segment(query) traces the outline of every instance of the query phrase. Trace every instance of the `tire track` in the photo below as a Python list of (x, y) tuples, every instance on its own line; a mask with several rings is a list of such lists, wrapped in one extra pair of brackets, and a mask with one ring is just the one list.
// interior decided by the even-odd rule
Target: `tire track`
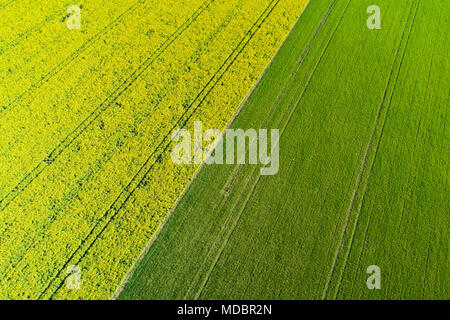
[(351, 201), (350, 206), (347, 211), (347, 216), (346, 223), (343, 230), (340, 243), (336, 252), (331, 273), (328, 280), (327, 285), (322, 298), (326, 300), (326, 293), (328, 292), (331, 281), (332, 275), (334, 272), (337, 262), (337, 258), (343, 245), (344, 238), (351, 215), (353, 204), (356, 198), (356, 193), (358, 189), (366, 163), (367, 158), (369, 154), (369, 150), (377, 127), (378, 122), (380, 118), (382, 107), (386, 98), (389, 87), (390, 82), (395, 68), (396, 63), (401, 46), (404, 35), (407, 28), (408, 22), (413, 6), (411, 6), (410, 13), (404, 27), (401, 40), (397, 49), (396, 57), (394, 60), (387, 83), (385, 90), (383, 99), (377, 115), (376, 122), (372, 131), (371, 137), (369, 138), (369, 142), (366, 148), (363, 160), (362, 169), (361, 169), (357, 179), (356, 185), (354, 189)]
[[(337, 1), (338, 0), (334, 0), (327, 9), (325, 14), (320, 21), (319, 26), (315, 30), (313, 35), (302, 52), (301, 56), (298, 61), (294, 71), (292, 71), (290, 77), (285, 79), (285, 84), (281, 90), (281, 91), (277, 98), (272, 105), (271, 110), (278, 105), (282, 99), (286, 96), (289, 90), (290, 83), (290, 79), (295, 77), (302, 66), (304, 61), (309, 54), (310, 50), (312, 44), (316, 38), (322, 27), (326, 22), (331, 12), (334, 8)], [(295, 90), (292, 101), (293, 101), (301, 88), (300, 84)]]
[[(354, 64), (354, 66), (356, 66), (367, 43), (368, 38), (366, 37), (364, 40), (360, 50)], [(349, 179), (349, 183), (345, 189), (346, 190), (345, 194), (349, 193), (352, 187), (352, 184), (353, 176), (352, 174), (352, 179)], [(321, 293), (319, 291), (323, 290), (321, 289), (319, 285), (316, 289), (315, 296), (317, 297), (321, 297)], [(331, 254), (332, 256), (333, 247), (329, 246), (327, 251), (327, 255), (325, 256), (329, 257)], [(339, 227), (337, 223), (334, 228), (332, 233), (333, 235), (337, 234), (338, 227)], [(368, 81), (369, 87), (372, 82), (375, 74), (372, 74), (372, 76), (369, 82)], [(321, 283), (322, 281), (326, 275), (322, 273), (319, 282)], [(345, 204), (344, 202), (340, 207), (339, 211), (344, 210)], [(361, 146), (359, 153), (361, 153), (363, 149), (363, 146)]]
[(320, 32), (323, 26), (327, 21), (337, 2), (337, 0), (333, 0), (333, 1), (328, 8), (325, 14), (320, 21), (319, 25), (316, 29), (310, 41), (305, 48), (303, 52), (298, 61), (297, 68), (291, 73), (290, 78), (294, 78), (298, 73), (303, 63), (311, 48), (312, 43)]
[[(49, 22), (56, 19), (62, 15), (61, 13), (57, 13), (53, 14), (46, 17), (39, 23), (35, 25), (23, 32), (18, 35), (16, 39), (12, 40), (0, 47), (0, 55), (1, 55), (8, 50), (15, 47), (16, 46), (20, 43), (25, 40), (33, 33), (38, 31)], [(65, 7), (69, 6), (71, 2), (67, 2), (64, 6)], [(10, 3), (16, 1), (14, 0), (5, 5), (7, 5)], [(4, 8), (0, 7), (0, 10)]]
[(362, 208), (367, 190), (368, 184), (379, 149), (383, 135), (386, 122), (388, 117), (391, 104), (397, 84), (406, 51), (409, 41), (411, 33), (416, 17), (420, 1), (418, 1), (411, 25), (409, 30), (408, 35), (401, 59), (394, 85), (393, 89), (387, 108), (386, 112), (383, 118), (382, 117), (381, 133), (377, 140), (376, 145), (376, 150), (372, 160), (370, 162), (370, 166), (365, 183), (363, 183), (363, 191), (361, 200), (357, 210), (357, 214), (355, 223), (352, 232), (351, 237), (351, 241), (346, 253), (343, 269), (335, 296), (336, 297), (339, 291), (340, 285), (342, 281), (343, 276), (347, 266), (348, 259), (353, 243), (357, 228), (359, 223), (359, 219)]
[(17, 0), (9, 0), (2, 4), (0, 4), (0, 10), (2, 10), (8, 6), (9, 5), (16, 1)]
[[(286, 125), (287, 126), (291, 120), (295, 112), (295, 111), (302, 100), (316, 71), (324, 56), (336, 32), (339, 27), (346, 12), (352, 0), (347, 0), (347, 5), (346, 5), (342, 14), (336, 26), (327, 42), (318, 59), (315, 65), (314, 66), (313, 70), (309, 77), (307, 82), (295, 106), (291, 111), (288, 117)], [(296, 94), (301, 88), (301, 86), (298, 88)], [(295, 97), (296, 93), (294, 96)]]
[[(369, 217), (364, 234), (360, 252), (359, 251), (357, 266), (354, 279), (353, 278), (352, 288), (350, 292), (350, 300), (352, 300), (352, 298), (354, 291), (354, 284), (356, 283), (357, 275), (358, 277), (358, 272), (361, 262), (365, 246), (367, 240), (367, 236), (372, 218), (372, 214), (370, 214)], [(338, 291), (336, 294), (336, 298), (338, 295)]]
[[(37, 233), (39, 234), (29, 240), (29, 242), (33, 245), (29, 245), (21, 251), (21, 253), (17, 255), (18, 260), (9, 262), (9, 268), (14, 268), (23, 258), (27, 251), (33, 250), (39, 239), (40, 239), (44, 236), (46, 231), (50, 226), (57, 218), (57, 214), (52, 214), (45, 219), (41, 227)], [(217, 33), (224, 28), (224, 26), (229, 24), (233, 16), (234, 12), (230, 12), (224, 18), (223, 22), (210, 34), (216, 37)], [(206, 46), (210, 45), (212, 39), (208, 38), (205, 42), (203, 42), (199, 48), (192, 54), (190, 58), (194, 57)], [(244, 0), (238, 2), (237, 7), (236, 5), (235, 10), (241, 10)], [(0, 274), (5, 273), (5, 268), (0, 270)], [(105, 162), (110, 161), (111, 156), (105, 161)], [(7, 233), (6, 229), (2, 233)], [(63, 210), (62, 206), (59, 210)], [(111, 155), (113, 153), (107, 153)], [(73, 198), (70, 195), (69, 198)], [(187, 63), (184, 65), (187, 66)]]
[[(350, 235), (350, 243), (346, 251), (342, 269), (339, 278), (334, 298), (336, 298), (340, 287), (350, 251), (353, 243), (355, 233), (359, 220), (359, 214), (361, 210), (367, 188), (368, 181), (372, 171), (373, 165), (377, 156), (387, 117), (399, 76), (411, 32), (416, 16), (420, 1), (416, 1), (415, 11), (412, 3), (408, 18), (405, 24), (393, 64), (391, 68), (383, 98), (378, 111), (376, 120), (369, 139), (362, 162), (361, 169), (358, 176), (347, 213), (346, 221), (339, 244), (336, 251), (328, 281), (323, 294), (322, 299), (327, 299), (334, 273), (338, 262), (338, 258), (344, 245), (348, 228), (350, 227), (350, 220), (354, 217), (355, 221)], [(361, 182), (364, 178), (362, 185), (362, 196), (356, 212), (356, 216), (352, 217), (352, 213), (357, 199), (357, 195), (360, 190)], [(372, 146), (379, 127), (379, 123), (381, 123), (381, 132), (376, 141), (374, 155), (371, 154)], [(391, 87), (391, 81), (394, 81), (391, 93), (386, 108), (384, 108), (388, 93)], [(406, 41), (402, 52), (402, 47), (405, 37), (406, 34)], [(383, 114), (383, 109), (387, 110)]]
[[(156, 235), (150, 240), (150, 242), (143, 251), (138, 259), (134, 263), (128, 272), (124, 280), (119, 286), (118, 290), (112, 295), (112, 300), (117, 300), (126, 285), (128, 281), (132, 276), (138, 263), (140, 263), (145, 255), (149, 250), (169, 218), (170, 214), (165, 219), (162, 225), (158, 230)], [(259, 83), (270, 66), (280, 51), (292, 32), (291, 30), (283, 43), (257, 82), (241, 104), (241, 105), (231, 119), (228, 124), (226, 128), (230, 127), (233, 121), (240, 112), (242, 108), (246, 103), (251, 94)], [(225, 198), (228, 196), (227, 192), (228, 188), (231, 188), (234, 179), (240, 169), (240, 165), (233, 170), (231, 175), (220, 192)], [(178, 200), (171, 212), (173, 212), (182, 198), (185, 193), (187, 189), (185, 190)], [(278, 104), (274, 102), (270, 108), (270, 112), (274, 111), (275, 107)], [(184, 298), (186, 298), (189, 292), (193, 286), (193, 280)], [(200, 168), (195, 175), (194, 180), (191, 181), (191, 185), (202, 169)], [(226, 219), (225, 224), (228, 224), (231, 216)], [(283, 89), (285, 89), (287, 85), (288, 80), (286, 80)], [(194, 279), (198, 279), (199, 275), (198, 271)], [(277, 98), (277, 103), (280, 99), (281, 93)], [(183, 219), (181, 224), (186, 221), (186, 219)], [(301, 16), (297, 19), (297, 24), (301, 17)], [(220, 204), (216, 203), (215, 208)], [(205, 258), (202, 266), (207, 259)], [(211, 255), (208, 252), (207, 257)], [(219, 235), (215, 238), (218, 239)], [(217, 243), (217, 240), (214, 241)], [(308, 6), (310, 2), (308, 2)]]
[[(367, 44), (368, 37), (366, 36), (364, 39), (353, 66), (355, 67), (359, 61), (361, 57), (365, 47)], [(350, 180), (346, 189), (346, 195), (350, 191), (352, 183), (353, 178)], [(332, 250), (332, 246), (329, 246), (327, 253), (327, 257), (330, 256)], [(315, 296), (319, 297), (320, 295), (319, 291), (321, 290), (319, 286), (318, 286), (316, 291)], [(373, 80), (375, 74), (373, 73), (368, 83), (369, 87)], [(337, 234), (336, 233), (338, 229), (338, 225), (337, 223), (335, 227), (333, 230), (333, 234)], [(343, 203), (340, 209), (341, 210), (345, 209), (344, 208), (345, 204)], [(389, 11), (390, 5), (388, 5), (385, 10), (387, 13), (388, 9)], [(323, 276), (322, 274), (320, 278), (320, 283), (322, 282)], [(361, 146), (360, 153), (362, 152), (363, 148), (363, 146)]]
[[(131, 6), (123, 12), (118, 16), (111, 22), (97, 33), (82, 44), (82, 46), (77, 49), (59, 63), (46, 74), (42, 76), (39, 80), (34, 83), (27, 89), (18, 95), (5, 105), (0, 108), (0, 115), (5, 112), (13, 110), (12, 105), (34, 90), (40, 87), (47, 82), (54, 76), (58, 74), (59, 72), (76, 59), (87, 49), (92, 45), (104, 35), (105, 35), (120, 23), (125, 16), (135, 11), (139, 6), (143, 4), (146, 0), (138, 0)], [(0, 49), (0, 55), (4, 52)]]
[[(215, 74), (209, 81), (187, 109), (183, 113), (179, 120), (173, 126), (168, 135), (165, 136), (154, 152), (149, 156), (144, 164), (116, 199), (110, 207), (94, 226), (81, 244), (69, 258), (41, 294), (38, 299), (42, 298), (50, 288), (55, 280), (60, 276), (72, 259), (80, 252), (80, 256), (75, 264), (78, 264), (87, 254), (89, 250), (95, 243), (98, 238), (106, 229), (114, 218), (127, 202), (140, 184), (145, 178), (154, 166), (158, 158), (170, 148), (170, 142), (164, 147), (165, 140), (169, 138), (170, 133), (177, 128), (184, 127), (203, 103), (215, 87), (234, 63), (275, 7), (281, 0), (272, 0), (271, 4), (276, 3), (270, 10), (270, 4), (264, 11), (265, 13), (269, 8), (269, 12), (265, 17), (261, 15), (253, 25), (246, 33), (240, 42)], [(54, 291), (49, 295), (50, 300), (54, 295), (63, 285), (67, 276), (64, 276)], [(80, 250), (85, 243), (87, 247), (82, 253)], [(157, 155), (157, 150), (162, 147), (164, 149)], [(98, 233), (93, 233), (97, 227), (100, 229)], [(188, 113), (193, 106), (194, 108), (188, 116)], [(105, 226), (100, 225), (104, 220)], [(187, 114), (187, 119), (183, 119)], [(89, 241), (89, 238), (94, 238)]]
[[(229, 216), (225, 219), (224, 224), (226, 226), (231, 225), (231, 231), (226, 228), (222, 228), (211, 245), (201, 265), (198, 269), (185, 294), (183, 300), (189, 299), (189, 295), (194, 288), (196, 283), (200, 280), (202, 268), (207, 265), (208, 260), (213, 256), (215, 250), (213, 249), (218, 247), (219, 249), (210, 266), (209, 267), (200, 287), (195, 294), (195, 299), (199, 298), (209, 279), (209, 277), (223, 252), (226, 247), (226, 245), (234, 230), (238, 224), (246, 205), (251, 197), (247, 197), (244, 201), (243, 207), (238, 211), (238, 215), (236, 218), (233, 213), (236, 207), (239, 203), (245, 193), (241, 193), (239, 197), (235, 200), (233, 205), (230, 210)], [(248, 176), (248, 180), (245, 185), (244, 190), (250, 182), (256, 171), (257, 167), (254, 167)], [(253, 183), (251, 190), (254, 190), (257, 183)], [(259, 177), (255, 180), (258, 181)], [(238, 165), (236, 169), (238, 169)]]
[[(293, 68), (297, 70), (300, 69), (302, 64), (304, 60), (309, 54), (310, 48), (318, 33), (327, 20), (329, 16), (337, 1), (338, 0), (333, 0), (333, 1), (328, 8), (325, 15), (321, 18), (319, 26), (315, 30), (313, 35), (302, 52), (301, 57)], [(275, 100), (269, 110), (270, 115), (279, 104), (282, 99), (287, 95), (290, 83), (289, 78), (286, 78), (283, 87)], [(232, 174), (222, 190), (225, 194), (226, 187), (230, 185), (233, 179), (240, 167), (239, 165)], [(297, 88), (291, 100), (290, 107), (295, 100), (295, 98), (301, 87), (301, 83)], [(275, 56), (274, 59), (281, 49), (281, 47)], [(263, 122), (267, 124), (267, 119)], [(292, 33), (292, 29), (288, 36)], [(265, 126), (262, 124), (261, 128)], [(297, 19), (300, 20), (301, 16)]]
[(197, 300), (201, 299), (201, 297), (210, 279), (211, 275), (222, 255), (231, 237), (236, 229), (247, 206), (249, 202), (252, 198), (256, 189), (256, 188), (260, 181), (262, 176), (259, 173), (255, 182), (242, 207), (239, 212), (238, 216), (236, 220), (233, 224), (232, 228), (224, 240), (217, 255), (214, 260), (213, 263), (207, 273), (203, 283), (201, 287), (197, 293), (194, 299)]
[(80, 135), (107, 109), (142, 75), (154, 61), (159, 58), (170, 45), (178, 39), (178, 38), (215, 0), (206, 0), (174, 33), (135, 70), (129, 76), (119, 87), (98, 106), (65, 138), (33, 169), (7, 194), (0, 201), (0, 211), (2, 211), (24, 190), (49, 166), (50, 166), (63, 151), (70, 146), (75, 139)]
[[(396, 234), (399, 235), (401, 231), (401, 228), (403, 224), (405, 213), (407, 209), (407, 203), (408, 199), (403, 199), (402, 208), (400, 219), (397, 229)], [(421, 120), (419, 122), (417, 129), (412, 156), (414, 158), (417, 153), (417, 149), (419, 145), (418, 141), (420, 136)], [(432, 68), (436, 45), (436, 42), (432, 51), (433, 52), (429, 69), (427, 80), (427, 86), (425, 91), (428, 92)], [(414, 179), (412, 169), (410, 169), (408, 175), (407, 186), (411, 186), (412, 182)], [(388, 280), (386, 293), (385, 297), (389, 297), (391, 277), (389, 277)], [(388, 275), (392, 274), (395, 265), (391, 265), (389, 270)], [(415, 194), (412, 190), (408, 188), (408, 191), (404, 194)], [(391, 259), (392, 253), (391, 253), (388, 260)], [(362, 244), (365, 245), (365, 239)], [(425, 287), (425, 279), (423, 284)], [(425, 270), (427, 270), (427, 264)], [(423, 291), (425, 289), (423, 286)], [(359, 261), (358, 264), (359, 267)], [(355, 277), (356, 280), (356, 274)], [(415, 91), (417, 90), (412, 90)]]
[[(205, 281), (194, 299), (200, 299), (203, 292), (217, 263), (226, 247), (227, 244), (239, 222), (244, 211), (247, 205), (252, 198), (261, 178), (261, 174), (258, 174), (255, 183), (247, 197), (241, 210), (240, 211), (236, 221), (233, 225), (232, 231), (228, 234), (216, 258), (215, 258), (212, 266), (207, 273)], [(292, 109), (288, 116), (286, 122), (282, 128), (280, 136), (280, 141), (284, 134), (284, 133), (288, 126), (303, 97), (306, 90), (314, 75), (316, 70), (333, 38), (335, 33), (339, 26), (351, 0), (349, 0), (340, 19), (319, 58), (311, 74), (299, 99), (293, 109), (292, 106), (295, 100), (296, 94), (294, 94), (292, 99), (284, 114), (290, 109)], [(318, 28), (320, 28), (326, 21), (331, 12), (330, 8), (333, 8), (336, 2), (335, 0), (330, 6), (325, 16), (327, 18), (322, 18), (321, 23)], [(307, 56), (311, 42), (309, 42), (305, 48)], [(281, 125), (285, 117), (283, 116), (280, 121), (278, 126)], [(256, 169), (254, 168), (250, 176), (252, 177)], [(317, 33), (315, 33), (311, 41), (315, 39)], [(297, 90), (298, 91), (302, 86), (300, 85)], [(239, 202), (240, 197), (235, 203)]]

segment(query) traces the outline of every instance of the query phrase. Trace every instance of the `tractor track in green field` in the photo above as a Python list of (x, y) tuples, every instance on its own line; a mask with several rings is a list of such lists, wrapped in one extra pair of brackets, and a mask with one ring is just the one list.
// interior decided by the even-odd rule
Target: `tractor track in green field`
[[(170, 216), (170, 214), (165, 220), (155, 236), (151, 240), (149, 244), (144, 248), (143, 252), (126, 275), (124, 280), (117, 290), (113, 295), (112, 299), (117, 299), (128, 281), (130, 276), (133, 274), (135, 267), (142, 259), (142, 258), (149, 249), (157, 237)], [(231, 186), (235, 177), (242, 166), (237, 165), (230, 176), (227, 182), (224, 186), (221, 191), (225, 198), (227, 197), (227, 188)], [(241, 104), (241, 105), (236, 111), (229, 123), (227, 127), (228, 128), (244, 106), (254, 88), (256, 87), (268, 68), (267, 67), (256, 83), (253, 88)], [(220, 233), (210, 248), (209, 252), (203, 260), (201, 266), (204, 266), (209, 257), (212, 255), (214, 246), (220, 243)], [(186, 292), (185, 299), (187, 296), (194, 287), (194, 282), (199, 280), (200, 275), (200, 271), (197, 272), (190, 284), (189, 288)], [(203, 285), (196, 294), (197, 297), (201, 296), (202, 291), (208, 280), (210, 272), (204, 281), (203, 279)], [(215, 259), (210, 270), (211, 272), (214, 268), (215, 264), (218, 260), (223, 250), (222, 249)], [(234, 215), (230, 215), (225, 221), (225, 225), (227, 225)], [(232, 232), (226, 236), (225, 242), (227, 242)], [(235, 202), (234, 207), (235, 207), (241, 198), (240, 196)], [(239, 221), (236, 221), (233, 225), (236, 227)], [(196, 174), (192, 183), (201, 169), (199, 169)], [(179, 203), (177, 202), (174, 207), (175, 209)], [(270, 66), (276, 55), (269, 64)], [(275, 8), (276, 4), (268, 14)], [(183, 196), (181, 194), (179, 202)], [(271, 110), (272, 110), (275, 105), (274, 103)], [(224, 231), (225, 227), (221, 230)], [(201, 270), (200, 266), (199, 270)]]
[[(282, 116), (279, 125), (285, 122), (281, 130), (280, 139), (281, 139), (295, 112), (300, 104), (305, 93), (319, 65), (323, 58), (326, 51), (342, 21), (342, 20), (351, 1), (349, 0), (343, 11), (324, 48), (319, 56), (316, 63), (304, 87), (302, 83), (297, 87), (291, 101)], [(235, 219), (230, 229), (224, 239), (211, 265), (206, 274), (199, 291), (194, 295), (195, 299), (201, 299), (202, 294), (218, 261), (222, 255), (225, 248), (234, 231), (238, 225), (243, 213), (252, 197), (261, 179), (261, 175), (258, 174), (254, 183), (247, 195), (244, 202)], [(330, 5), (320, 22), (312, 37), (305, 47), (304, 51), (301, 56), (302, 57), (294, 67), (294, 70), (290, 77), (295, 76), (309, 52), (310, 47), (330, 15), (337, 1), (335, 0)], [(222, 236), (219, 234), (216, 239), (215, 244), (211, 246), (210, 252), (211, 252)], [(233, 209), (238, 204), (244, 194), (242, 194), (235, 202)], [(257, 168), (255, 167), (249, 175), (249, 177), (253, 177)], [(277, 100), (281, 99), (280, 95), (287, 89), (285, 84)], [(273, 103), (269, 111), (269, 114), (277, 105), (277, 103)], [(295, 98), (302, 87), (303, 91), (298, 99)], [(193, 282), (200, 274), (201, 268), (199, 268)], [(184, 299), (188, 297), (191, 289), (186, 291)], [(225, 224), (228, 224), (229, 219), (233, 219), (232, 213), (228, 218)], [(208, 260), (210, 253), (205, 257), (203, 264)], [(233, 171), (232, 175), (237, 173)], [(192, 289), (192, 282), (190, 287)]]
[[(346, 13), (349, 6), (352, 0), (348, 0), (341, 15), (326, 44), (324, 48), (320, 54), (309, 77), (297, 102), (292, 109), (291, 108), (293, 101), (292, 100), (285, 112), (286, 113), (290, 108), (290, 111), (286, 122), (282, 129), (280, 136), (280, 140), (282, 138), (285, 131), (293, 117), (305, 94), (311, 81), (327, 50)], [(311, 40), (305, 48), (306, 54), (308, 53), (312, 42), (316, 37), (320, 30), (327, 20), (333, 9), (335, 7), (336, 1), (333, 1), (325, 14), (322, 18), (320, 24), (313, 35)], [(301, 58), (296, 68), (294, 75), (294, 77), (304, 60)], [(296, 90), (296, 92), (293, 96), (294, 100), (299, 90), (303, 87), (301, 84)], [(257, 185), (255, 184), (254, 189)], [(260, 175), (258, 179), (259, 182)]]
[[(39, 174), (35, 176), (27, 185), (27, 186), (32, 183), (34, 179), (36, 179), (38, 175), (42, 172), (44, 168), (46, 168), (54, 162), (49, 162), (51, 163), (45, 163), (45, 167), (39, 172), (38, 171)], [(6, 208), (14, 199), (14, 198), (18, 196), (16, 193), (15, 197), (5, 204), (4, 205), (4, 206), (0, 208), (0, 212)], [(11, 263), (11, 266), (17, 265), (23, 257), (24, 253), (19, 256), (17, 261)], [(30, 247), (26, 247), (23, 252), (25, 252), (33, 248), (33, 246), (38, 242), (32, 241)], [(197, 14), (200, 15), (201, 12), (198, 8), (195, 12), (185, 23), (188, 21)], [(206, 10), (211, 2), (216, 1), (214, 0), (208, 0), (203, 3), (204, 6), (208, 2), (208, 6), (204, 7), (205, 11)], [(168, 47), (167, 45), (162, 52), (159, 53), (159, 55), (163, 53), (163, 51)], [(50, 223), (55, 219), (51, 218), (50, 218)], [(154, 54), (149, 57), (154, 57), (155, 53)], [(0, 200), (1, 205), (3, 200)], [(48, 225), (43, 226), (48, 228)], [(19, 191), (22, 191), (26, 188), (23, 188), (23, 189)], [(160, 49), (164, 47), (162, 46), (161, 45)], [(92, 123), (94, 120), (96, 119), (92, 119)], [(42, 235), (43, 237), (44, 233), (43, 231)], [(76, 138), (75, 136), (74, 141)], [(203, 8), (203, 6), (202, 7), (199, 8)], [(167, 41), (171, 39), (166, 40)], [(154, 61), (154, 60), (155, 59), (151, 60)], [(61, 152), (63, 151), (62, 149)]]
[[(430, 233), (428, 243), (427, 253), (427, 257), (425, 267), (425, 273), (426, 275), (428, 271), (430, 252), (431, 246), (432, 232), (432, 228), (430, 228)], [(433, 53), (430, 64), (429, 71), (427, 79), (427, 92), (429, 87), (432, 69), (435, 56), (436, 41), (435, 43)], [(424, 277), (422, 288), (422, 297), (425, 298), (426, 277)], [(415, 149), (415, 153), (418, 145), (417, 140), (417, 139), (419, 135), (419, 129), (418, 127), (418, 132), (416, 138)], [(437, 217), (436, 215), (435, 215), (432, 226), (436, 226)], [(411, 175), (410, 173), (409, 180), (411, 179)], [(402, 216), (403, 218), (403, 214), (402, 212)], [(439, 21), (440, 23), (440, 18)], [(405, 207), (405, 202), (404, 205)]]
[[(402, 67), (406, 51), (409, 41), (412, 30), (415, 22), (420, 1), (418, 1), (414, 13), (411, 24), (409, 29), (408, 34), (399, 65), (389, 102), (387, 106), (385, 115), (382, 119), (381, 132), (377, 140), (375, 153), (373, 157), (370, 162), (370, 167), (368, 171), (367, 178), (363, 186), (363, 193), (357, 211), (357, 215), (356, 219), (351, 236), (351, 243), (346, 253), (344, 265), (335, 297), (336, 297), (339, 291), (340, 284), (347, 265), (348, 259), (353, 242), (356, 231), (359, 221), (360, 213), (362, 208), (366, 193), (368, 185), (368, 181), (372, 171), (379, 149), (381, 141), (383, 137), (384, 129), (391, 105), (392, 99), (398, 82), (398, 78)], [(369, 223), (365, 235), (367, 234)], [(376, 119), (379, 121), (379, 118)]]
[[(358, 175), (355, 187), (353, 191), (341, 237), (335, 255), (327, 284), (323, 293), (322, 299), (328, 298), (334, 273), (339, 272), (339, 279), (332, 298), (336, 298), (340, 287), (347, 263), (349, 254), (351, 250), (356, 230), (368, 183), (375, 160), (377, 156), (385, 125), (400, 72), (413, 26), (415, 21), (420, 1), (418, 0), (411, 5), (410, 12), (406, 21), (393, 63), (391, 68), (382, 100), (377, 115), (362, 161), (361, 168)], [(351, 232), (348, 235), (350, 241), (343, 258), (343, 265), (340, 267), (341, 271), (336, 271), (336, 269), (341, 252), (347, 239), (347, 232)], [(357, 199), (360, 192), (362, 192), (361, 199)]]
[[(301, 102), (313, 78), (315, 73), (323, 58), (336, 32), (340, 25), (348, 7), (352, 0), (347, 0), (347, 4), (344, 9), (343, 12), (329, 38), (324, 48), (317, 59), (317, 61), (314, 65), (313, 69), (301, 93), (301, 94), (294, 107), (292, 109), (291, 107), (295, 100), (290, 103), (288, 108), (286, 109), (285, 114), (290, 110), (286, 123), (283, 127), (280, 136), (280, 140), (285, 130), (291, 121), (294, 114)], [(302, 88), (302, 84), (297, 88), (296, 93)], [(295, 99), (296, 94), (293, 95), (294, 99)]]
[[(202, 294), (209, 280), (212, 273), (224, 251), (233, 233), (238, 225), (241, 218), (249, 202), (252, 197), (259, 182), (261, 178), (261, 176), (259, 173), (258, 176), (246, 198), (237, 216), (229, 231), (221, 245), (221, 246), (211, 266), (208, 271), (202, 284), (199, 290), (195, 296), (195, 299), (201, 299)], [(189, 293), (189, 289), (186, 293), (185, 300)], [(257, 167), (255, 167), (252, 173), (256, 171)], [(240, 198), (235, 203), (239, 202)]]
[[(50, 288), (55, 280), (60, 276), (65, 268), (75, 256), (79, 253), (79, 249), (87, 242), (91, 235), (95, 238), (90, 242), (75, 264), (78, 264), (86, 255), (89, 250), (115, 217), (128, 201), (136, 189), (152, 169), (157, 158), (167, 151), (170, 145), (168, 142), (164, 147), (164, 142), (170, 135), (166, 135), (162, 140), (155, 150), (148, 158), (127, 186), (126, 186), (103, 216), (93, 227), (86, 237), (82, 240), (81, 244), (73, 253), (64, 264), (53, 279), (40, 295), (40, 300)], [(173, 126), (170, 132), (180, 126), (184, 127), (198, 109), (237, 59), (262, 25), (270, 15), (281, 0), (272, 0), (250, 29), (244, 36), (236, 47), (190, 105), (184, 112), (180, 118)], [(49, 299), (53, 299), (54, 294), (63, 286), (66, 276), (56, 285), (56, 289), (50, 294)], [(187, 118), (183, 120), (190, 110), (197, 102), (197, 105), (192, 112)], [(159, 148), (164, 148), (156, 157), (155, 155)], [(100, 231), (94, 235), (94, 230), (100, 226)], [(101, 226), (100, 222), (105, 222), (104, 226)], [(112, 216), (108, 216), (112, 211)], [(151, 162), (152, 158), (156, 160)]]
[(322, 28), (322, 27), (326, 22), (333, 9), (334, 9), (337, 2), (337, 0), (333, 0), (333, 1), (328, 8), (325, 14), (321, 19), (319, 25), (316, 29), (311, 39), (307, 44), (302, 54), (299, 59), (296, 67), (294, 71), (292, 72), (291, 73), (290, 78), (294, 78), (297, 74), (303, 64), (304, 60), (308, 54), (310, 50), (312, 43), (316, 38), (320, 32)]

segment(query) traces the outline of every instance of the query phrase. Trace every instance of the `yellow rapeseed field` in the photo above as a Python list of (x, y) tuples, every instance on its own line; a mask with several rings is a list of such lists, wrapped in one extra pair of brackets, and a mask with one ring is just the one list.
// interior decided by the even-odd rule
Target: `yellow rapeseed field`
[[(0, 3), (0, 21), (9, 21), (0, 27), (0, 299), (108, 299), (112, 296), (143, 249), (156, 232), (198, 169), (198, 165), (176, 166), (170, 161), (171, 131), (183, 126), (190, 130), (194, 121), (202, 121), (204, 127), (224, 129), (234, 113), (272, 58), (306, 6), (307, 0), (122, 0), (118, 1), (86, 0), (76, 2), (16, 0)], [(81, 7), (81, 29), (67, 29), (67, 8), (70, 4)], [(68, 266), (77, 265), (81, 272), (81, 288), (73, 290), (66, 285)]]

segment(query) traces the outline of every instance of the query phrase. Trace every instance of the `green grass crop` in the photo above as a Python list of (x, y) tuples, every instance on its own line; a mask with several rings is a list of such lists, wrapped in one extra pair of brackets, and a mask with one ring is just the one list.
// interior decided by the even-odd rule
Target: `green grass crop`
[[(448, 55), (449, 1), (391, 0), (378, 1), (382, 14), (382, 30), (368, 30), (366, 9), (374, 1), (316, 1), (312, 0), (262, 79), (233, 123), (231, 128), (280, 128), (280, 172), (274, 176), (261, 176), (258, 165), (206, 165), (170, 217), (121, 292), (119, 299), (365, 299), (448, 298), (448, 247), (449, 133), (447, 121), (449, 90)], [(381, 290), (370, 290), (366, 287), (367, 269), (371, 264), (381, 267)]]

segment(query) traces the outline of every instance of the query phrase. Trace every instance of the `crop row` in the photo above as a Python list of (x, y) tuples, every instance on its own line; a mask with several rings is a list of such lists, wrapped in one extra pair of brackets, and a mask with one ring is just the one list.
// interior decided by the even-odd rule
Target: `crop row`
[[(52, 112), (38, 109), (46, 105), (41, 101), (28, 110), (41, 119), (25, 126), (29, 130), (11, 130), (11, 148), (4, 148), (11, 154), (19, 155), (16, 161), (27, 153), (18, 150), (33, 150), (27, 166), (16, 172), (16, 181), (38, 163), (45, 163), (38, 173), (0, 213), (2, 223), (0, 251), (2, 255), (0, 267), (2, 293), (9, 298), (39, 297), (44, 298), (107, 298), (112, 294), (146, 243), (154, 234), (198, 167), (176, 167), (169, 161), (167, 138), (176, 123), (190, 127), (194, 118), (212, 127), (223, 128), (271, 58), (301, 12), (296, 1), (222, 1), (216, 0), (204, 7), (186, 29), (149, 64), (148, 45), (141, 46), (131, 34), (138, 33), (147, 14), (133, 16), (134, 27), (126, 26), (112, 29), (110, 42), (86, 51), (86, 61), (66, 74), (68, 87), (56, 88)], [(80, 291), (68, 291), (64, 284), (66, 276), (65, 267), (74, 263), (81, 267), (83, 285)], [(57, 76), (35, 92), (46, 99)], [(174, 29), (148, 24), (149, 28), (170, 38)], [(123, 62), (131, 59), (127, 54), (137, 57), (135, 66), (118, 73)], [(103, 84), (112, 89), (98, 91), (109, 93), (103, 100), (93, 89)], [(182, 9), (191, 12), (184, 17), (190, 17), (202, 3), (198, 2)], [(62, 142), (65, 147), (54, 157), (47, 157)], [(76, 135), (70, 134), (84, 119), (89, 119)], [(93, 118), (88, 118), (103, 102), (105, 107)], [(115, 76), (122, 77), (123, 88), (115, 82)], [(75, 95), (75, 87), (87, 95)], [(74, 101), (68, 100), (67, 93), (72, 91)], [(72, 101), (70, 109), (61, 101)], [(5, 117), (21, 113), (18, 109)], [(84, 111), (87, 105), (91, 112)]]
[[(58, 143), (68, 136), (73, 129), (85, 119), (127, 79), (131, 73), (135, 70), (168, 39), (202, 2), (203, 1), (192, 1), (174, 14), (169, 14), (175, 4), (163, 3), (155, 7), (151, 3), (123, 19), (122, 22), (87, 50), (83, 52), (73, 61), (34, 90), (25, 95), (10, 108), (12, 112), (0, 113), (0, 129), (5, 133), (0, 143), (0, 163), (9, 164), (10, 170), (1, 170), (0, 201), (25, 177), (35, 168), (37, 164), (48, 156)], [(158, 19), (158, 11), (168, 17), (166, 21)], [(145, 30), (151, 30), (151, 25), (156, 30), (150, 38)], [(106, 46), (110, 50), (103, 50)]]

